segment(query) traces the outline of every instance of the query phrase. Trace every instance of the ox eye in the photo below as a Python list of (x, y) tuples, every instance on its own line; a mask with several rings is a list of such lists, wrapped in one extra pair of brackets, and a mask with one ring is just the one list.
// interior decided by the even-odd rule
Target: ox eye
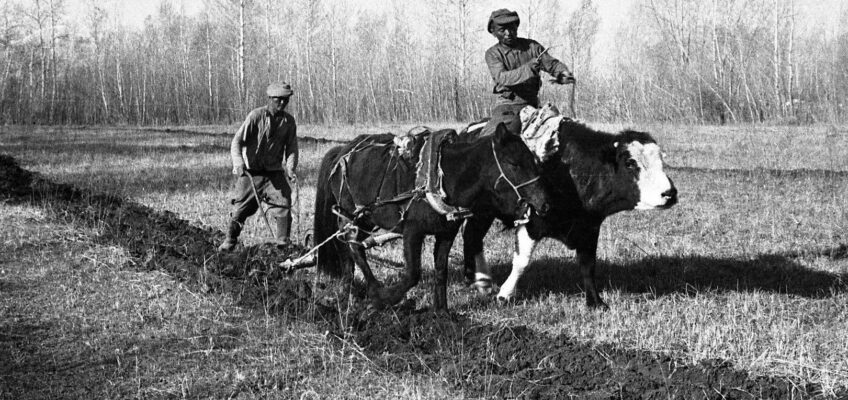
[(625, 166), (627, 169), (634, 170), (638, 169), (638, 163), (633, 159), (629, 159), (625, 162)]

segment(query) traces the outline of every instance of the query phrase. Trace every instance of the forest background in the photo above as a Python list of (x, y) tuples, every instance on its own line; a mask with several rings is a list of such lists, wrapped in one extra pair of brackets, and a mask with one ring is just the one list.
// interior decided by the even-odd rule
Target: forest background
[[(322, 124), (356, 124), (389, 122), (470, 121), (487, 116), (493, 101), (491, 78), (483, 59), (484, 50), (496, 42), (485, 28), (490, 11), (505, 6), (521, 14), (520, 35), (537, 40), (575, 71), (578, 115), (583, 119), (610, 122), (666, 121), (690, 123), (842, 123), (848, 115), (848, 7), (837, 0), (809, 4), (795, 0), (537, 0), (515, 1), (455, 0), (414, 1), (302, 0), (161, 0), (152, 13), (142, 17), (120, 0), (0, 0), (0, 119), (1, 123), (182, 125), (238, 122), (250, 108), (263, 104), (264, 88), (270, 80), (290, 81), (296, 93), (289, 109), (300, 122)], [(566, 88), (544, 84), (542, 99), (565, 107)]]

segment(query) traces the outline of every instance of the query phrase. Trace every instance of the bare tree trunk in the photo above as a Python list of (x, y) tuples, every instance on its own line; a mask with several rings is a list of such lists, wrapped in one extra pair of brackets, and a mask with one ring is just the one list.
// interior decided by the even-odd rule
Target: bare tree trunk
[(718, 21), (718, 0), (713, 0), (713, 9), (711, 25), (713, 64), (713, 74), (714, 82), (720, 86), (723, 80), (723, 74), (721, 62), (721, 51), (719, 47), (718, 38), (717, 19)]
[(338, 69), (337, 52), (335, 40), (335, 34), (331, 32), (331, 41), (330, 45), (331, 57), (331, 61), (330, 65), (331, 71), (331, 87), (333, 111), (332, 114), (334, 118), (339, 114), (338, 105), (339, 107), (338, 96)]
[(780, 31), (780, 0), (774, 0), (774, 12), (773, 41), (773, 88), (776, 110), (782, 117), (784, 113), (784, 108), (781, 94), (780, 83), (781, 60), (779, 35)]
[(215, 101), (213, 91), (213, 75), (212, 54), (210, 29), (210, 25), (208, 19), (205, 28), (206, 35), (205, 46), (207, 62), (207, 72), (206, 76), (207, 80), (207, 88), (208, 102), (206, 115), (212, 116), (213, 109)]
[(34, 119), (34, 107), (37, 88), (35, 80), (35, 50), (30, 48), (29, 53), (28, 71), (27, 72), (28, 80), (27, 91), (28, 109), (29, 119), (32, 120)]
[(334, 12), (331, 14), (332, 18), (329, 29), (330, 71), (331, 99), (330, 99), (332, 110), (330, 114), (331, 122), (335, 122), (338, 118), (340, 114), (339, 106), (338, 79), (338, 71), (339, 67), (337, 57), (337, 40), (336, 30), (338, 19), (338, 14)]
[(265, 38), (264, 42), (266, 43), (266, 82), (270, 82), (273, 78), (272, 67), (274, 58), (273, 49), (273, 42), (271, 39), (271, 26), (272, 24), (271, 19), (274, 14), (272, 11), (273, 0), (269, 0), (266, 2), (265, 23)]
[(374, 114), (373, 116), (377, 122), (380, 120), (382, 116), (378, 105), (376, 93), (375, 88), (375, 84), (374, 86), (375, 81), (372, 69), (369, 67), (368, 77), (369, 77), (368, 81), (370, 97), (372, 102), (373, 110), (374, 108)]
[(309, 7), (305, 33), (305, 66), (309, 104), (304, 108), (308, 110), (308, 114), (309, 118), (316, 119), (321, 118), (317, 115), (319, 109), (316, 103), (316, 98), (314, 88), (312, 64), (313, 30), (313, 23), (316, 18), (316, 9), (318, 6), (318, 1), (310, 1), (308, 7)]
[(246, 28), (245, 17), (245, 12), (246, 4), (245, 0), (239, 0), (239, 36), (237, 60), (238, 87), (241, 106), (245, 107), (247, 103), (247, 92), (245, 78), (245, 32)]
[(118, 104), (120, 108), (119, 112), (123, 115), (125, 112), (125, 102), (124, 98), (122, 76), (121, 65), (121, 61), (120, 57), (116, 55), (115, 59), (116, 63), (116, 77), (115, 81), (117, 90), (118, 98)]
[(470, 73), (468, 68), (469, 46), (469, 29), (468, 25), (469, 9), (468, 0), (457, 0), (458, 13), (459, 47), (459, 56), (460, 62), (458, 74), (454, 77), (454, 87), (455, 117), (456, 121), (463, 121), (470, 112), (470, 109), (466, 110), (463, 106), (463, 99), (467, 103), (467, 96), (463, 96), (462, 93), (468, 86)]
[(141, 102), (142, 102), (141, 109), (141, 123), (146, 125), (147, 119), (147, 74), (144, 67), (142, 67), (142, 79)]
[(136, 124), (141, 124), (142, 119), (141, 102), (141, 91), (140, 84), (141, 80), (138, 68), (135, 72), (135, 79), (131, 79), (131, 82), (136, 82), (136, 87), (135, 92), (133, 97), (133, 101), (135, 106), (135, 117), (134, 119)]
[(786, 56), (787, 72), (787, 83), (786, 94), (789, 104), (788, 115), (796, 116), (797, 111), (793, 102), (794, 100), (793, 92), (794, 88), (795, 73), (793, 63), (794, 38), (795, 32), (795, 25), (794, 4), (792, 0), (788, 0), (789, 14), (788, 18), (789, 26), (788, 43)]
[(6, 92), (7, 84), (10, 74), (11, 70), (12, 62), (10, 55), (11, 48), (7, 47), (5, 51), (5, 56), (6, 64), (4, 68), (3, 77), (3, 81), (0, 85), (0, 99), (5, 100), (6, 98)]
[(50, 65), (51, 73), (51, 90), (49, 112), (49, 122), (53, 122), (55, 108), (57, 89), (57, 60), (56, 49), (57, 33), (56, 35), (57, 16), (58, 8), (61, 7), (61, 1), (57, 2), (56, 0), (50, 0), (51, 43), (51, 61)]
[(104, 77), (103, 66), (104, 62), (100, 62), (97, 69), (98, 75), (98, 79), (102, 104), (103, 105), (106, 118), (107, 120), (110, 114), (109, 107), (109, 102), (106, 93), (105, 81)]
[(44, 31), (42, 9), (40, 0), (35, 0), (36, 12), (36, 20), (38, 27), (38, 32), (39, 48), (41, 68), (40, 71), (40, 104), (45, 99), (46, 91), (47, 61), (47, 57), (45, 49), (45, 43), (43, 31)]

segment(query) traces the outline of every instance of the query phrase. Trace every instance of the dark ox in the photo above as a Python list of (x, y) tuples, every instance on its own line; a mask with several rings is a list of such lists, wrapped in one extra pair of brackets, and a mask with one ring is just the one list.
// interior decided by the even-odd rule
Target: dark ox
[[(327, 243), (319, 248), (317, 264), (322, 272), (350, 279), (354, 264), (359, 266), (366, 281), (368, 295), (377, 308), (387, 307), (401, 301), (408, 290), (417, 284), (421, 275), (421, 250), (426, 235), (435, 235), (434, 256), (436, 275), (434, 287), (434, 309), (447, 309), (446, 291), (448, 256), (455, 237), (462, 223), (462, 219), (450, 220), (427, 201), (432, 194), (417, 187), (416, 176), (417, 154), (407, 158), (395, 143), (393, 135), (361, 135), (348, 144), (331, 149), (323, 158), (319, 171), (316, 192), (314, 223), (316, 243)], [(511, 135), (501, 126), (493, 136), (470, 143), (447, 144), (441, 147), (441, 157), (438, 164), (445, 201), (451, 206), (465, 208), (476, 214), (496, 216), (500, 218), (520, 218), (529, 213), (530, 206), (542, 210), (549, 208), (548, 197), (539, 180), (540, 169), (533, 155), (518, 137)], [(403, 236), (405, 270), (396, 284), (385, 287), (376, 279), (367, 262), (365, 250), (368, 241), (388, 235)], [(433, 132), (433, 136), (444, 134), (456, 136), (455, 131)]]
[[(677, 191), (671, 180), (664, 172), (661, 148), (649, 134), (629, 130), (614, 134), (599, 132), (577, 122), (566, 119), (559, 126), (558, 134), (559, 146), (557, 152), (543, 164), (542, 180), (551, 197), (551, 208), (544, 217), (533, 216), (528, 224), (520, 226), (517, 230), (516, 248), (509, 277), (501, 286), (497, 297), (502, 300), (512, 300), (516, 294), (516, 285), (527, 267), (536, 244), (545, 236), (560, 240), (576, 252), (584, 286), (587, 306), (608, 308), (597, 291), (595, 271), (598, 239), (601, 225), (608, 216), (626, 210), (643, 210), (666, 209), (677, 203)], [(477, 217), (469, 220), (463, 234), (466, 281), (474, 281), (481, 292), (491, 292), (490, 272), (483, 256), (483, 238), (493, 222), (493, 218)]]

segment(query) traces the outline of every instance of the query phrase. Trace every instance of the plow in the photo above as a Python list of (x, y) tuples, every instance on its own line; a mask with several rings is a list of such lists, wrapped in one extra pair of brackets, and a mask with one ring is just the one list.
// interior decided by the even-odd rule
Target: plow
[[(356, 240), (362, 230), (354, 224), (354, 220), (346, 217), (336, 208), (334, 212), (345, 224), (332, 235), (314, 246), (301, 255), (295, 258), (289, 258), (278, 264), (282, 272), (287, 273), (291, 273), (299, 269), (312, 267), (317, 264), (317, 253), (319, 249), (334, 240), (339, 240), (354, 244), (360, 245), (366, 249), (377, 247), (396, 240), (402, 238), (402, 234), (388, 231), (384, 232), (371, 232), (364, 240), (360, 241)], [(304, 249), (310, 240), (308, 234), (304, 241)]]

